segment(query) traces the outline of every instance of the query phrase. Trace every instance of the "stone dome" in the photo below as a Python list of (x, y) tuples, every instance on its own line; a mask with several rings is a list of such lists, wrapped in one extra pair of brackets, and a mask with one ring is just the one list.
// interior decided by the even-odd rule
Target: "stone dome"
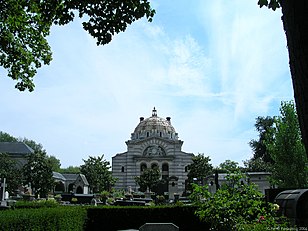
[(140, 117), (140, 121), (134, 131), (131, 135), (131, 139), (134, 140), (142, 139), (150, 137), (160, 137), (166, 139), (178, 140), (178, 135), (175, 130), (173, 126), (171, 124), (171, 119), (170, 117), (166, 117), (166, 119), (157, 116), (157, 111), (154, 106), (154, 108), (152, 111), (152, 116), (148, 118), (144, 119), (144, 117)]

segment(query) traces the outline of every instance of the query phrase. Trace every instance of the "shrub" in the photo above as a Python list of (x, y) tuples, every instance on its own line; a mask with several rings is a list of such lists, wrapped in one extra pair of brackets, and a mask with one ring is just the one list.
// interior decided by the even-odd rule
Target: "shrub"
[(72, 207), (61, 206), (54, 208), (48, 208), (26, 209), (19, 209), (2, 211), (0, 214), (0, 230), (6, 231), (7, 230), (13, 231), (22, 230), (34, 230), (55, 231), (80, 230), (80, 231), (84, 230), (84, 225), (86, 217), (86, 210), (82, 207), (76, 206)]
[(58, 207), (59, 205), (57, 201), (53, 200), (36, 200), (34, 201), (17, 201), (14, 207), (17, 208), (49, 208)]
[[(263, 194), (259, 192), (254, 184), (244, 184), (240, 181), (246, 177), (239, 171), (229, 172), (227, 176), (227, 182), (229, 183), (224, 185), (214, 194), (209, 193), (207, 186), (203, 186), (193, 185), (193, 191), (191, 198), (198, 207), (196, 214), (200, 219), (210, 223), (212, 230), (253, 230), (252, 227), (270, 227), (272, 228), (286, 226), (283, 224), (277, 224), (275, 216), (275, 209), (273, 204), (265, 202)], [(262, 221), (259, 220), (263, 217)]]

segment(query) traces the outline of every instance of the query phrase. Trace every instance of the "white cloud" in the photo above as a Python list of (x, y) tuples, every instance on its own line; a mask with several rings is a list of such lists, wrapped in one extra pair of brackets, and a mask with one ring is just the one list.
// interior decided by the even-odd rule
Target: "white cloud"
[(111, 43), (102, 47), (97, 47), (94, 40), (81, 29), (78, 20), (71, 25), (53, 28), (50, 38), (51, 45), (54, 52), (54, 59), (51, 65), (40, 69), (35, 81), (37, 86), (34, 93), (20, 93), (13, 89), (12, 81), (1, 79), (0, 89), (2, 96), (0, 100), (3, 110), (0, 119), (5, 122), (0, 129), (16, 136), (24, 136), (42, 143), (49, 153), (56, 155), (64, 166), (81, 164), (88, 155), (105, 154), (108, 160), (115, 154), (126, 150), (125, 142), (138, 124), (139, 116), (150, 117), (152, 108), (156, 106), (160, 117), (171, 116), (173, 124), (184, 144), (184, 151), (197, 153), (202, 152), (211, 156), (213, 163), (217, 165), (227, 159), (239, 161), (248, 158), (251, 153), (248, 142), (255, 137), (254, 121), (257, 116), (270, 115), (277, 111), (281, 100), (292, 98), (285, 40), (278, 13), (258, 8), (257, 3), (244, 0), (226, 1), (201, 1), (192, 3), (184, 16), (177, 22), (174, 17), (183, 13), (176, 9), (184, 10), (188, 3), (184, 0), (172, 5), (173, 9), (167, 8), (172, 3), (159, 1), (157, 18), (150, 24), (142, 20), (131, 25), (126, 32), (115, 36)]

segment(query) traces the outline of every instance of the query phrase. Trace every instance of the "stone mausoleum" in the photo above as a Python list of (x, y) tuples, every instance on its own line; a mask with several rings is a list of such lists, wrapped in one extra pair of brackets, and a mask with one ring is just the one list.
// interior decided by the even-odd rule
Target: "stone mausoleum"
[(170, 117), (162, 118), (157, 115), (157, 111), (154, 107), (151, 117), (147, 118), (141, 117), (139, 123), (131, 135), (131, 139), (126, 141), (127, 151), (123, 153), (116, 154), (112, 159), (112, 175), (118, 179), (115, 185), (115, 189), (122, 189), (130, 191), (138, 191), (139, 186), (135, 183), (135, 177), (141, 175), (144, 169), (158, 167), (161, 173), (165, 183), (161, 186), (162, 193), (169, 195), (169, 198), (173, 198), (174, 194), (182, 194), (185, 189), (185, 181), (187, 178), (188, 170), (187, 166), (192, 163), (193, 154), (184, 152), (182, 150), (183, 141), (179, 140), (178, 134), (172, 125)]

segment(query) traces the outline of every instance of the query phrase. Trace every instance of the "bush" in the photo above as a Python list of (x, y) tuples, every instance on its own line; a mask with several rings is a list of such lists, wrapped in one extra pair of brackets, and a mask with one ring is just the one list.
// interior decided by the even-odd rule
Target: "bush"
[(61, 206), (54, 208), (49, 208), (23, 209), (8, 210), (0, 212), (0, 230), (6, 231), (7, 230), (13, 231), (22, 230), (34, 230), (38, 231), (42, 230), (47, 231), (55, 231), (84, 230), (84, 226), (86, 218), (86, 211), (84, 207), (74, 206), (75, 207), (67, 206)]
[[(285, 227), (285, 222), (277, 224), (275, 216), (275, 209), (273, 204), (265, 202), (264, 195), (258, 191), (255, 185), (251, 184), (244, 184), (240, 181), (246, 177), (240, 172), (230, 172), (227, 176), (228, 184), (224, 185), (213, 195), (209, 192), (206, 186), (193, 185), (194, 189), (191, 198), (198, 207), (196, 213), (199, 218), (204, 221), (209, 222), (211, 226), (211, 230), (218, 230), (222, 231), (227, 230), (259, 230), (265, 227), (276, 228)], [(256, 227), (256, 229), (252, 229), (252, 227)]]
[(201, 231), (205, 231), (209, 228), (208, 224), (199, 220), (195, 213), (196, 207), (190, 206), (155, 206), (151, 207), (129, 206), (119, 207), (121, 206), (102, 206), (98, 207), (88, 206), (59, 206), (52, 208), (43, 207), (39, 208), (20, 209), (1, 211), (0, 216), (0, 231), (34, 230), (38, 231), (42, 230), (46, 231), (87, 230), (91, 231), (100, 230), (114, 231), (128, 229), (138, 229), (143, 225), (150, 222), (157, 223), (173, 223), (178, 226), (179, 226), (182, 231), (188, 230)]
[(37, 200), (33, 201), (17, 201), (14, 207), (17, 208), (49, 208), (58, 207), (59, 205), (59, 203), (57, 201), (53, 200)]
[(147, 207), (135, 206), (106, 206), (102, 207), (88, 208), (88, 217), (86, 225), (86, 230), (92, 231), (95, 230), (105, 230), (112, 231), (130, 229), (138, 229), (146, 223), (172, 223), (178, 226), (183, 231), (189, 230), (200, 231), (205, 231), (209, 228), (208, 224), (199, 220), (195, 214), (196, 207), (190, 206), (151, 206)]

